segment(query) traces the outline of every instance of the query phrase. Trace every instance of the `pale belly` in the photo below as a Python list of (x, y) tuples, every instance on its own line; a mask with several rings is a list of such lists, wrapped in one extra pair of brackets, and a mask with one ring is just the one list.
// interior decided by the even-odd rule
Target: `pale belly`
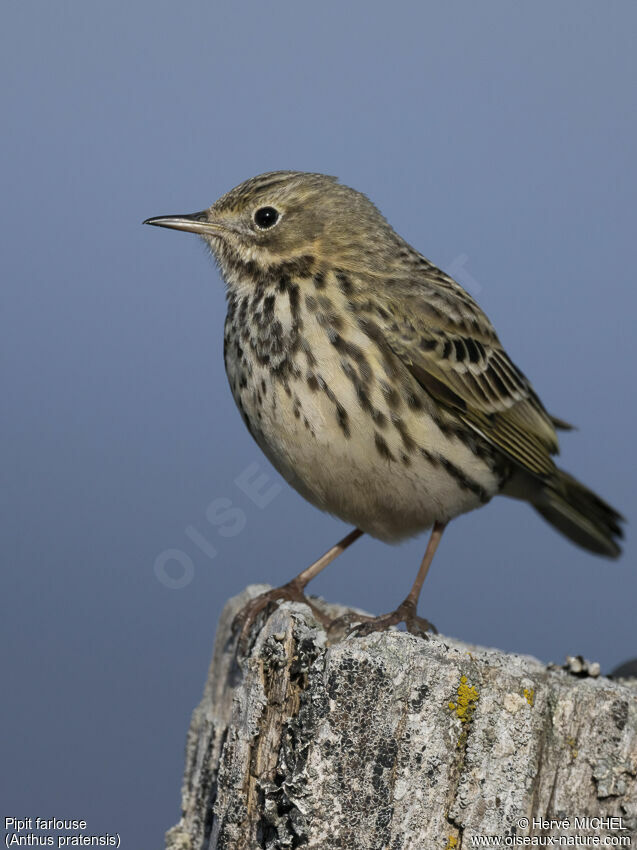
[(326, 349), (326, 357), (283, 382), (274, 380), (267, 368), (251, 360), (249, 367), (230, 356), (227, 361), (228, 378), (236, 401), (255, 440), (278, 471), (309, 502), (373, 536), (386, 541), (396, 541), (431, 527), (435, 521), (445, 521), (484, 504), (499, 490), (500, 480), (488, 458), (478, 456), (460, 439), (437, 425), (426, 409), (429, 400), (418, 409), (411, 409), (405, 402), (389, 404), (379, 385), (371, 394), (368, 403), (363, 405), (353, 383), (343, 378), (341, 362)]

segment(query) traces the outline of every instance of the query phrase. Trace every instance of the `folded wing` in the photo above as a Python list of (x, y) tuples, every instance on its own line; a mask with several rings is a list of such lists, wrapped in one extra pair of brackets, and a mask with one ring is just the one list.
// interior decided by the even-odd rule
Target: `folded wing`
[(556, 470), (551, 455), (559, 451), (555, 427), (569, 427), (565, 422), (555, 419), (548, 414), (525, 375), (513, 364), (500, 343), (493, 327), (478, 305), (459, 285), (436, 270), (436, 279), (430, 280), (426, 274), (418, 281), (394, 281), (392, 288), (392, 316), (381, 328), (387, 345), (409, 370), (416, 380), (444, 407), (451, 410), (464, 422), (515, 462), (533, 474), (543, 477), (552, 475)]

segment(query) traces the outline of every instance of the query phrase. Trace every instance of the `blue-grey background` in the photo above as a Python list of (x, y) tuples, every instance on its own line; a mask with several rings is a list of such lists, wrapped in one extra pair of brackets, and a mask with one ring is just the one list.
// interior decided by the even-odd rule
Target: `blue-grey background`
[[(280, 481), (244, 430), (228, 390), (222, 364), (223, 286), (203, 247), (194, 237), (140, 226), (147, 216), (199, 210), (245, 177), (282, 167), (327, 172), (368, 193), (401, 234), (476, 293), (514, 359), (531, 378), (549, 409), (581, 427), (563, 438), (563, 464), (634, 518), (635, 348), (635, 32), (637, 9), (632, 2), (466, 2), (236, 3), (154, 0), (100, 3), (4, 3), (2, 18), (1, 73), (2, 442), (3, 448), (1, 816), (85, 817), (91, 831), (120, 831), (123, 847), (144, 850), (162, 846), (162, 832), (178, 819), (185, 730), (203, 685), (217, 618), (224, 601), (251, 582), (282, 583), (346, 532), (341, 522), (317, 512), (286, 486), (260, 509), (235, 482), (242, 475), (267, 474), (261, 492)], [(524, 505), (501, 499), (450, 526), (426, 585), (420, 608), (444, 634), (558, 661), (580, 652), (609, 668), (637, 654), (635, 546), (630, 535), (622, 561), (610, 563), (574, 548)], [(315, 582), (314, 591), (382, 613), (406, 594), (425, 544), (424, 538), (394, 548), (364, 538)], [(242, 533), (225, 538), (206, 518), (206, 509), (219, 498), (244, 512)]]

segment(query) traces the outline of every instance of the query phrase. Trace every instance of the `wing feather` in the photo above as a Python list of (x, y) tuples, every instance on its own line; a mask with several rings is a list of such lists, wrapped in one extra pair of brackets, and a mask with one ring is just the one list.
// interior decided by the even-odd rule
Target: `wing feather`
[(399, 358), (425, 390), (444, 407), (452, 411), (466, 424), (522, 467), (541, 477), (553, 475), (555, 468), (551, 455), (559, 451), (556, 429), (566, 427), (566, 423), (549, 415), (526, 377), (509, 358), (488, 319), (474, 300), (454, 281), (436, 270), (436, 276), (425, 270), (418, 273), (418, 279), (392, 280), (390, 319), (381, 324), (381, 333), (389, 349)]

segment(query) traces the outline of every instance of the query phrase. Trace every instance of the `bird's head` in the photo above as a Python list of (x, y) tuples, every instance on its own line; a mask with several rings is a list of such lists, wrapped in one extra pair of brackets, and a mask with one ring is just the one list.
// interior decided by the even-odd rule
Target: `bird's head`
[(290, 171), (277, 171), (251, 178), (230, 191), (205, 210), (192, 214), (150, 218), (144, 223), (196, 233), (208, 243), (226, 279), (231, 284), (236, 264), (251, 265), (263, 270), (288, 262), (310, 257), (319, 262), (346, 268), (359, 268), (363, 265), (378, 265), (385, 254), (390, 256), (398, 238), (378, 210), (366, 196), (337, 182), (336, 178), (320, 174)]

